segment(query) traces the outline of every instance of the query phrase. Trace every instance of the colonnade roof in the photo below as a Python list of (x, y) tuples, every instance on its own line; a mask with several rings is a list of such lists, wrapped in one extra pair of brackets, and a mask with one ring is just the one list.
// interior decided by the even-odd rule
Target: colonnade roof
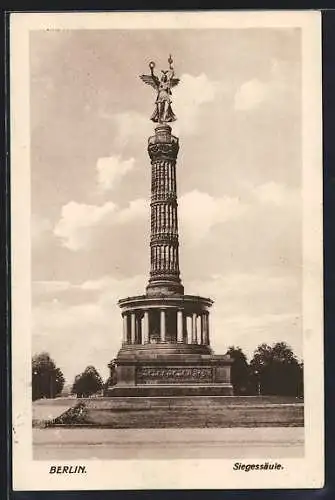
[(141, 296), (135, 296), (119, 299), (118, 304), (121, 309), (142, 309), (161, 308), (159, 309), (168, 308), (178, 308), (188, 310), (190, 311), (194, 309), (195, 311), (199, 309), (204, 311), (211, 307), (213, 303), (212, 299), (204, 297), (192, 295), (157, 296), (139, 295)]

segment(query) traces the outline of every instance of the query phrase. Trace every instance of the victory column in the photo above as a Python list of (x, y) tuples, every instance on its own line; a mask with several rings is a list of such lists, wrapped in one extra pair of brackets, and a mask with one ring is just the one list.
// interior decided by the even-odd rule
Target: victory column
[(172, 89), (181, 81), (175, 77), (172, 56), (168, 58), (169, 70), (161, 70), (160, 78), (154, 73), (155, 62), (149, 62), (150, 74), (140, 75), (141, 80), (154, 88), (156, 93), (155, 108), (150, 120), (156, 123), (155, 134), (148, 139), (148, 152), (151, 162), (151, 198), (150, 275), (145, 295), (129, 297), (119, 300), (123, 322), (123, 339), (121, 348), (112, 364), (116, 366), (116, 385), (111, 385), (106, 393), (111, 396), (231, 395), (233, 391), (230, 379), (231, 360), (228, 356), (214, 355), (210, 345), (209, 310), (213, 303), (211, 299), (198, 296), (186, 295), (180, 278), (179, 259), (178, 217), (176, 162), (179, 149), (179, 139), (172, 134), (170, 123), (176, 120), (171, 104)]

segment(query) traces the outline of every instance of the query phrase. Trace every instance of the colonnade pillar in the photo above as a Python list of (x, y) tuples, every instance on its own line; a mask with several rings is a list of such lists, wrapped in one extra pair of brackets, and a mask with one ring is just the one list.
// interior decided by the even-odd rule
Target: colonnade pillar
[(177, 342), (179, 343), (183, 343), (183, 312), (182, 310), (178, 310), (177, 313)]
[(143, 345), (144, 344), (149, 342), (149, 315), (148, 311), (145, 311), (144, 313), (143, 322), (142, 341)]
[(203, 315), (204, 323), (203, 338), (203, 342), (205, 345), (209, 345), (209, 317), (208, 313)]
[[(176, 339), (178, 343), (186, 343), (190, 342), (194, 344), (209, 345), (209, 316), (208, 312), (196, 313), (187, 313), (180, 309), (176, 311)], [(140, 314), (134, 311), (123, 314), (123, 344), (135, 344), (137, 343), (146, 344), (150, 342), (149, 333), (149, 311), (147, 310)], [(160, 331), (159, 342), (166, 343), (167, 318), (166, 309), (159, 309), (159, 319)], [(187, 340), (187, 317), (191, 317), (191, 339)], [(200, 328), (198, 328), (198, 319), (200, 315)]]
[(135, 312), (132, 312), (131, 315), (131, 344), (135, 344), (136, 325), (136, 316)]
[(196, 344), (197, 342), (197, 313), (193, 313), (192, 316), (192, 335), (191, 340), (192, 344)]
[(124, 314), (123, 317), (123, 342), (125, 345), (128, 341), (128, 318), (127, 314)]
[(160, 340), (163, 344), (165, 342), (166, 330), (166, 314), (164, 309), (163, 308), (160, 312)]

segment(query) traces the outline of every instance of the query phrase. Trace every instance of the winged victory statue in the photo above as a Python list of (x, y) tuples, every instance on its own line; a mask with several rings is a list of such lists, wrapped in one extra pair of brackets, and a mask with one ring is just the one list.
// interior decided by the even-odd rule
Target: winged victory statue
[(171, 89), (179, 84), (180, 78), (175, 78), (174, 74), (173, 61), (170, 54), (168, 61), (169, 65), (169, 70), (161, 70), (162, 75), (159, 78), (154, 72), (155, 64), (152, 60), (149, 64), (151, 75), (141, 75), (140, 77), (143, 82), (151, 86), (156, 90), (157, 94), (155, 105), (155, 109), (151, 117), (152, 122), (163, 123), (175, 121), (176, 117), (171, 106), (171, 96), (172, 94)]

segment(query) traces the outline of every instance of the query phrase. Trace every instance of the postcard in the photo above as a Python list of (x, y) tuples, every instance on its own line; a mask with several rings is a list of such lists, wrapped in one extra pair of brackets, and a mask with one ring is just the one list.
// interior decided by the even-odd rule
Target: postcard
[(13, 485), (14, 490), (84, 490), (320, 488), (324, 480), (323, 303), (321, 13), (313, 11), (195, 12), (13, 13), (10, 20), (10, 83), (11, 201)]

